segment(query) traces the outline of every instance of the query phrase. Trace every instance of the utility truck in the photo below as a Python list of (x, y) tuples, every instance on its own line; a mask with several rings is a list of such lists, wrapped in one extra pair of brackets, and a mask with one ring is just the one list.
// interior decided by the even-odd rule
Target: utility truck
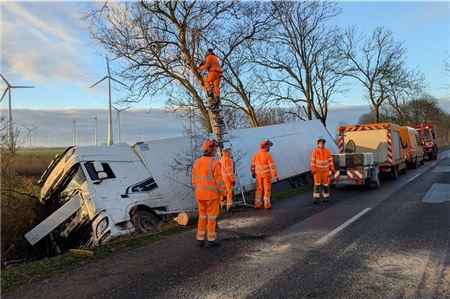
[(390, 123), (376, 123), (374, 124), (367, 124), (340, 126), (337, 127), (338, 136), (339, 154), (333, 154), (333, 160), (335, 167), (335, 171), (332, 177), (332, 185), (366, 185), (376, 188), (380, 187), (380, 173), (389, 173), (393, 179), (397, 179), (400, 172), (406, 172), (406, 158), (405, 145), (400, 136), (400, 126)]
[(438, 153), (438, 148), (436, 140), (436, 126), (430, 121), (422, 124), (410, 125), (419, 132), (422, 143), (423, 150), (425, 155), (427, 156), (428, 160), (433, 160), (437, 159)]
[[(182, 137), (153, 141), (139, 142), (131, 146), (124, 144), (109, 146), (79, 146), (67, 148), (63, 153), (53, 160), (39, 181), (41, 188), (40, 202), (49, 208), (49, 217), (25, 235), (26, 239), (33, 245), (42, 246), (51, 251), (61, 252), (68, 248), (78, 248), (93, 245), (103, 244), (119, 236), (133, 232), (145, 232), (154, 229), (163, 218), (181, 212), (194, 211), (197, 207), (191, 182), (191, 165), (202, 153), (201, 144), (207, 136), (203, 138)], [(316, 147), (315, 141), (318, 136), (331, 136), (319, 120), (299, 122), (238, 130), (229, 132), (236, 169), (239, 191), (248, 191), (254, 189), (255, 181), (251, 176), (250, 165), (252, 154), (257, 151), (261, 140), (270, 139), (274, 144), (271, 153), (274, 158), (280, 179), (286, 179), (309, 171), (311, 151)], [(332, 151), (337, 151), (337, 145), (329, 141), (329, 146)]]
[(407, 126), (400, 126), (400, 134), (402, 141), (406, 143), (406, 162), (409, 167), (414, 168), (424, 164), (424, 153), (420, 139), (419, 132), (415, 129), (411, 127)]

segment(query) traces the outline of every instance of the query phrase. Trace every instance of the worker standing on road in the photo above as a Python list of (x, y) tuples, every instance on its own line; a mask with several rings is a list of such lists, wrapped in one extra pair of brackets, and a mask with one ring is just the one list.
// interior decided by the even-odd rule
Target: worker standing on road
[(329, 198), (329, 187), (330, 177), (334, 171), (334, 166), (332, 157), (331, 153), (325, 146), (326, 140), (320, 136), (317, 140), (318, 147), (314, 149), (311, 155), (311, 172), (313, 175), (314, 180), (313, 199), (313, 204), (317, 204), (319, 200), (320, 196), (320, 190), (321, 184), (323, 187), (323, 201), (327, 202)]
[[(195, 161), (192, 168), (192, 184), (195, 188), (195, 193), (198, 205), (198, 209), (199, 215), (197, 233), (196, 237), (200, 246), (213, 247), (217, 245), (217, 237), (216, 226), (219, 213), (219, 204), (221, 195), (225, 195), (225, 188), (221, 173), (221, 169), (219, 161), (215, 159), (217, 144), (215, 140), (206, 140), (203, 144), (203, 156)], [(207, 239), (207, 243), (205, 243), (205, 235)]]
[(207, 91), (208, 97), (212, 97), (214, 95), (216, 102), (212, 105), (218, 105), (220, 98), (220, 85), (222, 74), (222, 68), (219, 62), (218, 58), (213, 51), (213, 49), (208, 49), (205, 58), (205, 62), (198, 67), (198, 71), (208, 70), (208, 74), (205, 79), (205, 84)]
[(226, 197), (221, 195), (221, 206), (222, 210), (226, 205), (226, 210), (229, 211), (233, 202), (233, 189), (235, 184), (234, 165), (233, 161), (231, 157), (231, 148), (227, 148), (223, 150), (223, 154), (220, 160), (220, 163), (222, 171), (222, 176), (225, 184), (226, 192)]
[(275, 178), (278, 182), (279, 180), (277, 173), (275, 164), (271, 155), (269, 152), (270, 148), (274, 144), (269, 140), (265, 140), (260, 142), (260, 150), (253, 155), (251, 165), (251, 169), (252, 177), (256, 179), (256, 186), (255, 201), (254, 208), (260, 208), (262, 203), (262, 198), (264, 201), (264, 209), (271, 209), (270, 195), (271, 197), (271, 179)]

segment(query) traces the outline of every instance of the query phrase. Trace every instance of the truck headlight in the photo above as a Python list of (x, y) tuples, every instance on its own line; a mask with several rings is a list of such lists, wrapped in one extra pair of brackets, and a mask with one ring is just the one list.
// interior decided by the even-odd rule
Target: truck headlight
[(96, 233), (98, 239), (101, 235), (107, 228), (109, 224), (109, 222), (108, 217), (105, 217), (97, 224), (96, 229)]

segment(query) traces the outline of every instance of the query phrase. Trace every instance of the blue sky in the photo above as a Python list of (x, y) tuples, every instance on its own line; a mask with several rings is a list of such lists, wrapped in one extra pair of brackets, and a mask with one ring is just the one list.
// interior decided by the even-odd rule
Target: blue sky
[[(33, 110), (107, 109), (107, 85), (105, 81), (94, 89), (89, 89), (90, 85), (102, 78), (107, 73), (102, 49), (97, 48), (90, 39), (86, 26), (81, 20), (83, 13), (92, 3), (86, 2), (32, 2), (2, 1), (1, 5), (1, 72), (12, 85), (35, 85), (35, 89), (16, 89), (12, 91), (13, 109), (31, 109), (27, 119), (14, 118), (17, 125), (32, 121), (38, 126), (43, 120), (44, 114), (36, 112), (33, 117)], [(404, 42), (408, 50), (408, 66), (417, 67), (424, 72), (428, 83), (428, 92), (440, 99), (450, 99), (449, 88), (445, 89), (445, 84), (450, 84), (448, 76), (444, 72), (443, 61), (446, 53), (450, 53), (450, 2), (396, 2), (383, 1), (379, 2), (339, 2), (343, 13), (334, 21), (341, 26), (357, 25), (359, 30), (368, 34), (378, 25), (386, 26), (392, 30), (396, 39)], [(360, 86), (355, 82), (349, 82), (350, 92), (336, 99), (337, 106), (368, 105)], [(161, 107), (164, 99), (145, 99), (141, 103), (135, 104), (133, 108), (147, 109)], [(1, 104), (2, 109), (7, 109), (7, 96)], [(113, 101), (123, 95), (114, 93)], [(0, 89), (2, 93), (5, 87), (0, 81)]]

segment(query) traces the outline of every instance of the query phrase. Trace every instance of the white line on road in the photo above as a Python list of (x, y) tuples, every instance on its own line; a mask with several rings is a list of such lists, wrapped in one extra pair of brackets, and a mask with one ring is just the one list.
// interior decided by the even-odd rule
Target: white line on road
[(317, 245), (321, 245), (325, 244), (325, 243), (339, 232), (363, 215), (368, 212), (372, 208), (367, 208), (362, 211), (332, 231), (314, 243)]
[(413, 180), (422, 174), (423, 173), (418, 173), (420, 174), (417, 174), (408, 180), (407, 182), (409, 182)]

